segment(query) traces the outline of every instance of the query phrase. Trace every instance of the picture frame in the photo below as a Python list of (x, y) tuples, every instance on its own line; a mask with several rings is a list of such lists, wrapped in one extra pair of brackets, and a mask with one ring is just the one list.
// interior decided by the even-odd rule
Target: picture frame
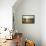
[(22, 15), (22, 24), (34, 24), (35, 22), (35, 15)]

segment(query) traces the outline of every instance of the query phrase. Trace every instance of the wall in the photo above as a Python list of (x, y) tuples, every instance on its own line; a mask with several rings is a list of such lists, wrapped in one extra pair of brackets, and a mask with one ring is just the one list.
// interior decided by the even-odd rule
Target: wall
[(12, 8), (13, 4), (17, 1), (15, 0), (0, 0), (0, 27), (6, 27), (10, 29), (12, 29)]
[[(23, 2), (19, 3), (21, 4), (16, 7), (16, 5), (14, 5), (13, 9), (14, 19), (15, 23), (14, 21), (15, 27), (15, 29), (19, 30), (18, 31), (18, 32), (22, 32), (25, 39), (26, 38), (31, 39), (35, 41), (36, 45), (37, 46), (41, 46), (41, 25), (40, 21), (41, 13), (41, 1), (39, 0), (23, 0)], [(35, 24), (22, 24), (22, 15), (35, 15)]]
[(41, 3), (41, 34), (42, 46), (46, 46), (46, 0), (42, 0)]

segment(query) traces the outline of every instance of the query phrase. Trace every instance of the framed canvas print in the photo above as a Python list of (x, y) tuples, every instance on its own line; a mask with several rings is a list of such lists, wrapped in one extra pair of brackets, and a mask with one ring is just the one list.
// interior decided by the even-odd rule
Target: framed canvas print
[(34, 24), (35, 22), (35, 16), (33, 15), (23, 15), (22, 18), (22, 24)]

